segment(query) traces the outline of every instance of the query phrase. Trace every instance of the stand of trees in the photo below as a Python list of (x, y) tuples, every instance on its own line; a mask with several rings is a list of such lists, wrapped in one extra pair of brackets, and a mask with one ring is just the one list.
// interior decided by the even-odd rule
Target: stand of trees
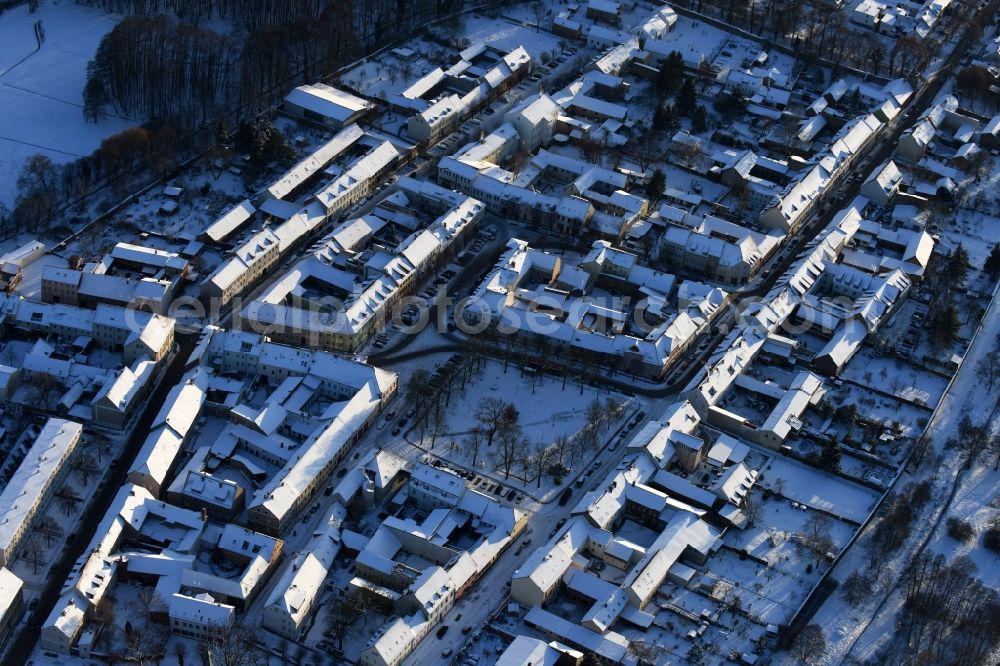
[(882, 513), (874, 524), (869, 548), (870, 568), (878, 572), (893, 551), (898, 549), (911, 534), (913, 522), (921, 510), (931, 499), (931, 486), (929, 482), (924, 481), (917, 483), (910, 483), (885, 501)]
[[(0, 238), (30, 230), (70, 233), (71, 225), (53, 223), (58, 212), (103, 188), (110, 187), (110, 202), (172, 171), (177, 165), (227, 137), (226, 127), (235, 128), (281, 99), (292, 87), (321, 78), (356, 57), (423, 28), (429, 22), (463, 9), (466, 0), (77, 0), (82, 4), (127, 16), (104, 37), (88, 67), (82, 102), (84, 118), (94, 123), (109, 112), (135, 119), (141, 125), (108, 138), (94, 154), (59, 167), (42, 155), (34, 157), (19, 179), (19, 195), (13, 211), (0, 206)], [(208, 20), (229, 23), (229, 30), (215, 31), (204, 26)]]
[[(463, 0), (388, 0), (335, 2), (331, 0), (92, 0), (87, 4), (128, 16), (104, 37), (88, 70), (84, 104), (84, 116), (95, 121), (107, 109), (135, 118), (172, 118), (196, 129), (224, 112), (265, 106), (281, 98), (291, 86), (318, 79), (352, 58), (401, 37), (431, 21), (462, 9)], [(207, 19), (221, 19), (232, 24), (231, 32), (224, 34), (198, 26)]]
[(975, 566), (969, 558), (961, 557), (947, 563), (942, 555), (923, 554), (908, 572), (905, 582), (906, 598), (897, 629), (914, 663), (946, 663), (960, 665), (984, 664), (1000, 642), (1000, 634), (995, 630), (1000, 624), (1000, 594), (980, 581), (975, 575)]

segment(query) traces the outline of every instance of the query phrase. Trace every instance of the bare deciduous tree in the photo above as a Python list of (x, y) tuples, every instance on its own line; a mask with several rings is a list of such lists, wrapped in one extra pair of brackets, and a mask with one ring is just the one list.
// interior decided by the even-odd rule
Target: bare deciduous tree
[(69, 516), (76, 510), (77, 506), (81, 500), (79, 493), (73, 485), (66, 484), (62, 488), (57, 496), (60, 507), (65, 516)]
[(90, 480), (101, 471), (99, 465), (94, 456), (86, 452), (82, 452), (77, 456), (73, 466), (80, 476), (85, 487), (89, 484)]
[(506, 404), (501, 400), (487, 397), (482, 399), (479, 403), (475, 417), (482, 428), (483, 435), (485, 436), (487, 447), (491, 447), (498, 431), (502, 423), (502, 417)]
[(187, 652), (185, 643), (179, 640), (176, 640), (173, 645), (173, 650), (174, 654), (177, 659), (179, 666), (184, 666), (185, 662), (186, 652)]
[(805, 664), (812, 663), (823, 655), (827, 648), (826, 639), (822, 628), (816, 624), (810, 624), (803, 628), (795, 640), (793, 646), (793, 651), (800, 661)]
[(344, 597), (331, 600), (325, 607), (326, 614), (325, 618), (327, 629), (337, 637), (339, 649), (343, 650), (343, 640), (347, 634), (348, 630), (361, 615), (359, 608), (351, 598)]
[(987, 384), (987, 391), (992, 391), (996, 380), (1000, 377), (1000, 350), (992, 350), (983, 356), (977, 366), (977, 373), (980, 379)]
[(164, 612), (167, 606), (165, 601), (159, 593), (153, 588), (148, 588), (144, 587), (139, 590), (138, 597), (143, 608), (146, 626), (148, 627), (152, 614)]
[(468, 434), (463, 441), (466, 450), (469, 454), (471, 458), (471, 466), (474, 467), (477, 465), (479, 451), (485, 438), (485, 433), (482, 427), (474, 427)]
[(871, 575), (866, 572), (859, 570), (855, 570), (845, 579), (841, 587), (841, 590), (846, 600), (851, 604), (856, 606), (866, 597), (870, 594), (873, 588), (873, 580)]
[(44, 548), (36, 540), (31, 539), (25, 547), (20, 557), (32, 567), (33, 573), (37, 574), (40, 568), (46, 563), (45, 552)]
[(516, 424), (512, 427), (505, 427), (500, 432), (498, 441), (500, 445), (498, 451), (494, 454), (495, 464), (503, 471), (505, 479), (509, 479), (511, 471), (515, 466), (525, 459), (530, 446), (519, 425)]
[(44, 516), (38, 521), (35, 529), (37, 533), (41, 535), (45, 538), (47, 547), (51, 547), (53, 539), (61, 537), (64, 533), (63, 529), (55, 520), (48, 516)]
[(742, 512), (747, 519), (749, 527), (754, 527), (759, 519), (761, 512), (761, 507), (754, 497), (749, 492), (746, 496), (742, 508)]
[(800, 543), (810, 554), (816, 566), (823, 561), (827, 554), (833, 550), (835, 546), (830, 533), (830, 521), (825, 515), (817, 513), (810, 517), (804, 525), (800, 538)]
[(223, 666), (267, 666), (267, 654), (256, 646), (255, 642), (256, 636), (255, 630), (251, 627), (240, 624), (233, 624), (220, 628), (213, 632), (206, 649), (209, 655), (211, 663)]

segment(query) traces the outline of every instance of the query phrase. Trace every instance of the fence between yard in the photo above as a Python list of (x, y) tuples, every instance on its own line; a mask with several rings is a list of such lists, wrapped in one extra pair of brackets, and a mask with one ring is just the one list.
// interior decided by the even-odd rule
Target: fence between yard
[(942, 406), (956, 379), (965, 365), (971, 350), (983, 328), (990, 312), (997, 304), (997, 299), (1000, 292), (1000, 280), (995, 286), (989, 302), (970, 339), (969, 345), (956, 370), (952, 375), (933, 410), (923, 431), (903, 460), (891, 482), (859, 527), (813, 586), (788, 625), (787, 636), (794, 637), (804, 624), (808, 622), (826, 597), (817, 595), (821, 590), (832, 592), (835, 588), (831, 586), (831, 575), (843, 557), (869, 526), (875, 516), (907, 470), (916, 452), (923, 449), (929, 432), (940, 416)]

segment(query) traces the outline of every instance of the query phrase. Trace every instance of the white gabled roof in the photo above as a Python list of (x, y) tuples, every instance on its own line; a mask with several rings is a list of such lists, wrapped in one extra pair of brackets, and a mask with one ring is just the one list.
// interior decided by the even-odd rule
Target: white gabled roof
[(359, 113), (373, 106), (368, 101), (347, 92), (322, 83), (298, 86), (285, 97), (285, 103), (298, 106), (325, 117), (331, 118), (341, 122), (346, 122), (352, 119)]
[(248, 198), (227, 211), (215, 221), (205, 228), (203, 234), (210, 240), (217, 243), (224, 240), (248, 220), (256, 211), (256, 209)]
[(24, 582), (6, 567), (0, 567), (0, 621), (6, 622), (8, 613), (14, 602), (20, 594)]
[(71, 454), (80, 438), (83, 428), (80, 423), (50, 417), (46, 422), (28, 451), (0, 495), (0, 549), (9, 554), (10, 547), (45, 492), (51, 479), (57, 474), (67, 457)]
[(329, 163), (362, 138), (366, 134), (357, 124), (351, 124), (341, 130), (332, 138), (306, 157), (299, 161), (267, 188), (267, 192), (276, 199), (281, 200), (307, 179), (322, 171)]

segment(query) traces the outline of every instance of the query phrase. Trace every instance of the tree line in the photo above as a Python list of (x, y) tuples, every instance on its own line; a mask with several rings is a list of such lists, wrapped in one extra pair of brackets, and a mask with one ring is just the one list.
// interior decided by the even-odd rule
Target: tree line
[[(463, 9), (465, 0), (216, 0), (81, 0), (81, 4), (125, 15), (123, 20), (103, 38), (88, 68), (83, 97), (83, 116), (92, 123), (109, 113), (135, 118), (140, 125), (105, 139), (95, 153), (59, 167), (43, 154), (31, 157), (18, 178), (18, 195), (13, 211), (0, 204), (0, 238), (27, 231), (69, 233), (75, 220), (53, 224), (56, 213), (107, 186), (112, 197), (98, 210), (105, 211), (117, 198), (173, 171), (180, 164), (213, 145), (227, 143), (229, 132), (274, 104), (295, 85), (320, 79), (351, 59), (419, 29), (431, 20)], [(210, 20), (228, 23), (230, 28), (216, 31), (204, 26)]]
[[(184, 137), (177, 125), (169, 121), (161, 121), (130, 128), (106, 138), (92, 154), (62, 165), (55, 164), (47, 155), (39, 154), (29, 157), (17, 178), (17, 196), (14, 208), (8, 211), (0, 202), (0, 238), (28, 231), (35, 233), (71, 233), (70, 220), (53, 225), (53, 217), (61, 209), (102, 188), (108, 187), (113, 198), (123, 196), (133, 182), (136, 171), (148, 171), (150, 176), (161, 177), (173, 171), (179, 162), (197, 152), (203, 143), (199, 135)], [(112, 204), (110, 200), (98, 208), (103, 212)]]
[[(462, 9), (465, 0), (353, 0), (345, 3), (328, 0), (92, 0), (86, 4), (128, 16), (104, 37), (89, 67), (84, 99), (85, 117), (95, 121), (106, 109), (137, 118), (172, 118), (190, 127), (199, 127), (222, 112), (270, 105), (288, 91), (288, 87), (321, 78), (352, 58), (397, 39), (435, 19)], [(221, 19), (231, 24), (230, 32), (217, 32), (202, 26), (207, 19)]]
[(897, 624), (898, 637), (903, 639), (908, 657), (919, 663), (943, 663), (961, 665), (970, 665), (987, 663), (991, 654), (1000, 643), (1000, 634), (995, 630), (1000, 624), (1000, 594), (977, 578), (975, 564), (966, 557), (959, 557), (949, 562), (940, 554), (932, 555), (925, 552), (908, 571), (904, 582), (906, 595), (902, 613)]

